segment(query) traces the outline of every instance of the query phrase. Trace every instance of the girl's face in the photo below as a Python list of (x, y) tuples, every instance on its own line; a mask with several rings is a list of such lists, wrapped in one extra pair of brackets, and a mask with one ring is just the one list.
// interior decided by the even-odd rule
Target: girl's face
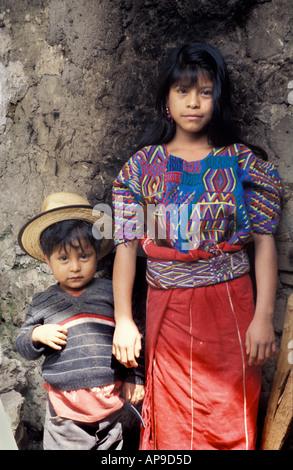
[(176, 133), (197, 134), (201, 135), (207, 132), (207, 127), (211, 119), (213, 110), (213, 83), (207, 74), (199, 73), (195, 84), (185, 86), (183, 82), (178, 82), (171, 86), (167, 102), (166, 104), (169, 108), (171, 114), (176, 124)]

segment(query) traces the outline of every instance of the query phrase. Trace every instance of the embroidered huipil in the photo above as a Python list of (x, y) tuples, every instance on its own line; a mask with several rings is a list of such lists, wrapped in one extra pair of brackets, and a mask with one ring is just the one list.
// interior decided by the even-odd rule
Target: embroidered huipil
[[(207, 157), (200, 161), (188, 162), (176, 156), (169, 155), (165, 146), (152, 146), (144, 148), (131, 157), (121, 170), (113, 186), (113, 194), (115, 214), (115, 229), (114, 240), (116, 245), (133, 239), (146, 237), (167, 240), (168, 245), (183, 255), (195, 251), (199, 258), (206, 257), (206, 253), (214, 253), (215, 247), (229, 246), (242, 248), (252, 237), (252, 233), (271, 234), (275, 233), (280, 214), (281, 183), (275, 166), (271, 163), (260, 160), (246, 146), (237, 144), (213, 150)], [(151, 223), (156, 219), (156, 224)]]
[[(260, 160), (245, 146), (236, 144), (216, 149), (201, 161), (189, 162), (168, 153), (165, 146), (150, 146), (139, 151), (126, 163), (114, 183), (113, 192), (115, 215), (115, 244), (125, 243), (135, 238), (141, 238), (143, 248), (147, 255), (147, 278), (149, 285), (147, 301), (146, 344), (146, 387), (142, 413), (146, 428), (142, 430), (140, 446), (142, 450), (171, 450), (254, 449), (256, 440), (258, 404), (261, 381), (261, 368), (254, 366), (248, 367), (247, 357), (244, 353), (246, 332), (255, 312), (251, 282), (245, 265), (240, 266), (240, 276), (226, 276), (230, 261), (245, 254), (244, 246), (252, 240), (253, 233), (274, 234), (280, 217), (281, 183), (274, 164)], [(149, 282), (148, 275), (155, 272), (159, 276)], [(162, 278), (166, 285), (161, 285)]]

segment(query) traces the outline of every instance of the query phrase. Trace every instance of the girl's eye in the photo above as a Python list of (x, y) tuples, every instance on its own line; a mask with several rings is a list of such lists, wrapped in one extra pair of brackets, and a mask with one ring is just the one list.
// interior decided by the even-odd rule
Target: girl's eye
[(65, 256), (61, 256), (59, 259), (60, 259), (60, 261), (64, 262), (68, 260), (69, 259)]
[(213, 92), (212, 90), (203, 90), (202, 93), (204, 96), (211, 96)]

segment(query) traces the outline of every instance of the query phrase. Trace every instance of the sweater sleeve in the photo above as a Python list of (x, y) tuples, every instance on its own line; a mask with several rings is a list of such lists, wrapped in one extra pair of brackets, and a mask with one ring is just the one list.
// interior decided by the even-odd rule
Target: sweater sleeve
[(16, 340), (16, 349), (25, 359), (30, 360), (35, 360), (39, 358), (45, 351), (45, 347), (36, 348), (33, 343), (32, 338), (32, 332), (34, 328), (38, 326), (43, 324), (43, 322), (39, 315), (36, 313), (36, 309), (34, 307), (35, 303), (38, 303), (38, 300), (41, 294), (37, 294), (33, 299), (28, 309), (25, 321)]
[(142, 150), (131, 157), (125, 164), (121, 170), (113, 185), (113, 201), (115, 225), (114, 240), (115, 245), (116, 245), (138, 239), (143, 237), (144, 229), (143, 199), (142, 195), (140, 179), (141, 175), (141, 165), (144, 158), (144, 151)]
[(242, 158), (240, 157), (239, 163), (241, 170), (241, 178), (245, 193), (244, 198), (248, 212), (252, 229), (252, 232), (263, 234), (274, 234), (280, 219), (281, 207), (282, 188), (280, 178), (274, 165), (270, 162), (266, 162), (259, 159), (251, 152)]

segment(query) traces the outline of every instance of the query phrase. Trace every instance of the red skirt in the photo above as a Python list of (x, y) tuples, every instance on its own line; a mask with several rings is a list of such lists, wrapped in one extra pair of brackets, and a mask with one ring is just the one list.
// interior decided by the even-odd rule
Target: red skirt
[(234, 280), (196, 289), (176, 289), (162, 290), (149, 288), (147, 307), (146, 353), (147, 361), (146, 393), (143, 409), (143, 416), (146, 426), (142, 431), (140, 449), (145, 450), (251, 450), (255, 449), (259, 397), (261, 382), (261, 366), (248, 366), (245, 350), (245, 334), (254, 314), (253, 292), (249, 275), (245, 275)]

